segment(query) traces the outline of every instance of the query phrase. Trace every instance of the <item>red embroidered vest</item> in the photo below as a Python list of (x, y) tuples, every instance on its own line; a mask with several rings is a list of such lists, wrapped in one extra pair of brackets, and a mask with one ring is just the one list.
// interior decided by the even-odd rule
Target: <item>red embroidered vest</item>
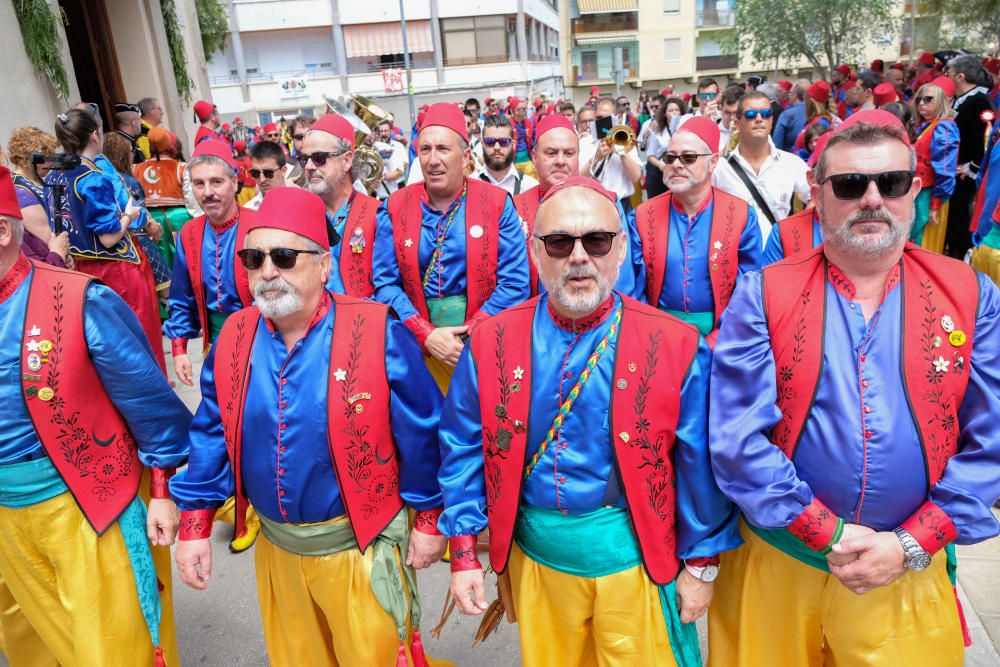
[[(979, 298), (976, 274), (968, 265), (907, 243), (901, 261), (902, 321), (897, 324), (901, 339), (901, 370), (909, 408), (924, 450), (929, 487), (939, 480), (949, 458), (958, 451), (958, 414), (967, 386)], [(763, 268), (762, 281), (765, 309), (777, 374), (777, 405), (783, 416), (771, 433), (771, 441), (792, 459), (811, 410), (820, 379), (824, 354), (828, 264), (821, 246), (809, 253)], [(959, 346), (951, 345), (941, 323), (944, 316), (952, 318), (956, 330), (964, 332), (967, 339)], [(934, 362), (941, 357), (950, 362), (945, 372), (937, 372)], [(943, 344), (934, 346), (938, 336)]]
[[(491, 295), (496, 287), (498, 260), (499, 222), (508, 194), (502, 189), (477, 179), (466, 179), (468, 189), (465, 205), (467, 303), (466, 320), (471, 319)], [(422, 318), (429, 319), (422, 283), (422, 274), (419, 264), (422, 213), (420, 203), (426, 197), (423, 183), (417, 183), (403, 188), (392, 194), (387, 201), (397, 259), (405, 293)]]
[(779, 233), (783, 251), (786, 258), (803, 251), (814, 248), (815, 240), (813, 236), (814, 229), (813, 224), (815, 209), (808, 208), (778, 222), (776, 229)]
[[(538, 185), (526, 191), (521, 193), (513, 198), (514, 204), (520, 218), (523, 222), (526, 239), (529, 243), (534, 230), (535, 218), (543, 195)], [(535, 297), (538, 293), (538, 272), (534, 262), (530, 260), (530, 248), (529, 250), (530, 295)]]
[[(679, 568), (675, 531), (675, 483), (672, 456), (679, 411), (681, 385), (696, 355), (699, 337), (695, 328), (665, 313), (623, 296), (624, 310), (616, 349), (613, 378), (617, 387), (609, 397), (610, 433), (630, 516), (649, 576), (660, 585), (673, 580)], [(477, 358), (485, 467), (487, 512), (490, 531), (490, 560), (495, 570), (502, 573), (507, 565), (520, 498), (530, 421), (532, 354), (530, 333), (538, 301), (537, 297), (505, 311), (478, 326), (471, 335), (472, 354)]]
[[(138, 456), (136, 443), (123, 418), (110, 399), (91, 360), (84, 330), (85, 295), (91, 278), (82, 274), (35, 262), (26, 311), (21, 351), (22, 395), (40, 442), (85, 516), (99, 536), (114, 523), (136, 495), (143, 469)], [(51, 350), (32, 352), (27, 348), (30, 341), (51, 343)], [(30, 370), (39, 360), (43, 363), (37, 372)]]
[[(374, 292), (372, 263), (376, 224), (376, 212), (380, 203), (377, 199), (362, 193), (356, 193), (345, 223), (339, 259), (339, 270), (348, 296), (363, 298), (371, 297)], [(362, 239), (363, 244), (352, 245), (352, 239)], [(361, 252), (354, 252), (355, 247), (359, 248)]]
[(914, 150), (916, 154), (917, 161), (916, 168), (916, 176), (921, 179), (922, 189), (930, 189), (935, 183), (935, 176), (934, 171), (931, 165), (931, 145), (933, 142), (933, 136), (937, 125), (951, 119), (940, 119), (929, 123), (916, 139), (914, 143)]
[[(180, 241), (185, 254), (189, 275), (194, 293), (201, 326), (204, 333), (204, 349), (206, 352), (210, 344), (208, 333), (208, 314), (203, 276), (202, 251), (206, 226), (210, 224), (204, 214), (185, 223), (180, 232)], [(234, 253), (234, 270), (237, 291), (244, 306), (249, 306), (253, 301), (249, 286), (248, 272)], [(242, 249), (245, 234), (245, 226), (255, 218), (255, 210), (240, 207), (236, 240), (236, 250)]]
[[(714, 328), (718, 327), (719, 319), (727, 306), (734, 290), (738, 272), (740, 239), (747, 223), (748, 203), (713, 186), (713, 210), (711, 222), (709, 268), (714, 304)], [(647, 271), (646, 295), (649, 303), (655, 308), (659, 302), (663, 287), (666, 271), (670, 214), (672, 203), (672, 194), (667, 192), (643, 203), (637, 208), (635, 220), (642, 246), (643, 256)], [(716, 248), (716, 244), (721, 244), (721, 248)]]
[[(327, 400), (329, 447), (339, 489), (359, 547), (363, 552), (403, 507), (398, 487), (398, 464), (389, 415), (390, 394), (385, 365), (385, 333), (388, 310), (383, 304), (332, 294), (335, 319), (330, 355)], [(233, 314), (226, 322), (216, 342), (214, 371), (221, 418), (229, 457), (236, 481), (236, 535), (243, 534), (248, 503), (242, 481), (243, 414), (250, 378), (252, 351), (260, 317), (257, 307), (250, 307)], [(336, 377), (338, 369), (347, 372), (344, 381), (338, 381)]]

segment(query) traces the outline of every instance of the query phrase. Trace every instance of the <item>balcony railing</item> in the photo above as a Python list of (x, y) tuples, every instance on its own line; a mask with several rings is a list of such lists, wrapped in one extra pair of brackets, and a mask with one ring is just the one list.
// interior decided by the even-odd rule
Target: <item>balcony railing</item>
[(696, 12), (696, 27), (701, 28), (728, 27), (732, 27), (735, 23), (735, 13), (732, 9), (726, 8), (722, 8), (714, 9), (710, 8)]
[(572, 20), (572, 30), (575, 35), (609, 32), (633, 31), (638, 29), (638, 18), (636, 13), (629, 13), (613, 19), (600, 21), (587, 17)]
[(700, 56), (696, 58), (696, 68), (699, 72), (719, 70), (736, 70), (738, 66), (739, 55), (732, 55)]
[(506, 55), (494, 55), (492, 56), (451, 57), (444, 57), (444, 66), (458, 66), (484, 64), (507, 63), (510, 58)]
[[(572, 72), (574, 81), (578, 83), (605, 81), (611, 81), (613, 78), (612, 73), (613, 65), (610, 63), (600, 63), (595, 66), (587, 65), (588, 66), (573, 65)], [(635, 79), (639, 77), (639, 66), (637, 62), (634, 63), (625, 63), (624, 68), (627, 72), (626, 79)]]

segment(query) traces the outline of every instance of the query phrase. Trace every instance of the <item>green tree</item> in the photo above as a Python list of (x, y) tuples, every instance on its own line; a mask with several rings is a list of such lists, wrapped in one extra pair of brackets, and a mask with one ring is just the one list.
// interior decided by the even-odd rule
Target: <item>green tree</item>
[(895, 3), (883, 0), (739, 0), (737, 4), (735, 26), (723, 39), (726, 52), (750, 53), (757, 62), (792, 61), (804, 58), (823, 75), (843, 62), (855, 61), (860, 58), (866, 45), (895, 34), (899, 20)]
[(964, 0), (957, 2), (950, 0), (929, 0), (917, 3), (923, 17), (934, 15), (943, 21), (940, 47), (964, 47), (971, 50), (985, 51), (992, 43), (994, 50), (1000, 37), (1000, 0)]
[(228, 16), (225, 8), (219, 0), (195, 0), (195, 3), (201, 35), (204, 54), (207, 61), (211, 61), (215, 53), (223, 50), (229, 30)]

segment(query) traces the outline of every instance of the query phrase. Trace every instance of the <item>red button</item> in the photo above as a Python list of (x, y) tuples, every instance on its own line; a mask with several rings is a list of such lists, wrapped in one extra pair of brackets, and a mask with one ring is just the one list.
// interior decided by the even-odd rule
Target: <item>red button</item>
[(865, 362), (866, 360), (866, 356), (865, 354), (861, 354), (860, 356), (860, 360), (861, 362)]
[(280, 475), (286, 474), (285, 473), (284, 469), (279, 468), (277, 472), (278, 472), (279, 476)]
[(279, 427), (281, 430), (285, 430), (287, 427), (287, 425), (283, 423), (282, 422), (279, 426)]
[(869, 430), (864, 432), (866, 433), (864, 434), (865, 438), (870, 438), (873, 436), (873, 432)]
[(867, 387), (869, 386), (869, 382), (867, 380), (863, 380), (861, 383), (862, 387), (868, 388)]
[(872, 408), (869, 406), (865, 406), (864, 408), (864, 412), (867, 414), (871, 413), (872, 412)]
[(286, 494), (285, 493), (284, 491), (279, 489), (278, 494), (278, 495), (282, 497)]
[(283, 378), (281, 381), (282, 386), (287, 384), (287, 379)]
[(279, 453), (283, 453), (286, 451), (286, 447), (284, 446), (279, 447)]
[(566, 478), (564, 477), (560, 477), (560, 483), (564, 483), (566, 482)]

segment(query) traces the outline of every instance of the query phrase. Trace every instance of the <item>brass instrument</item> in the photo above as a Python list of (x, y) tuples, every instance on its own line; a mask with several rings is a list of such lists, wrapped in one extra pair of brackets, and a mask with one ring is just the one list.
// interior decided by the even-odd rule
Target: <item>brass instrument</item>
[(345, 103), (326, 97), (325, 100), (332, 111), (346, 118), (355, 129), (355, 173), (370, 194), (374, 195), (376, 189), (381, 182), (384, 171), (384, 162), (377, 152), (368, 145), (368, 141), (378, 123), (389, 118), (390, 114), (369, 99), (355, 94)]
[(630, 152), (636, 145), (637, 138), (635, 133), (629, 125), (625, 124), (621, 124), (612, 127), (605, 137), (605, 142), (614, 149), (620, 155)]

